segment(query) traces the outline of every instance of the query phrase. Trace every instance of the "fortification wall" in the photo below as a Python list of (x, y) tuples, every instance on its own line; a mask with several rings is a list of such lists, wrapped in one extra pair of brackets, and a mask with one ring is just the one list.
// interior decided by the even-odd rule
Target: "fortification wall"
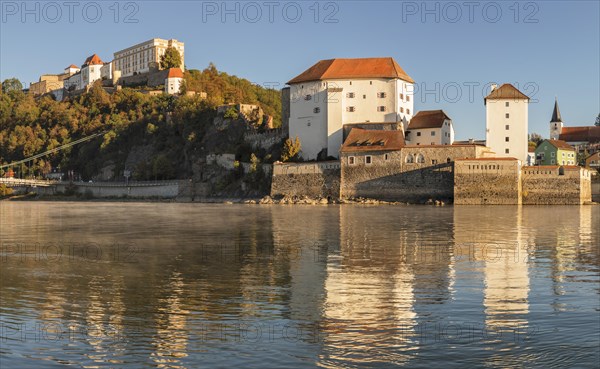
[(550, 205), (568, 204), (573, 205), (582, 204), (591, 200), (591, 177), (589, 171), (583, 168), (577, 167), (541, 166), (532, 166), (522, 168), (523, 204)]
[(496, 205), (505, 204), (521, 204), (521, 195), (520, 162), (516, 159), (487, 158), (485, 159), (470, 159), (456, 160), (454, 168), (454, 204), (459, 205), (475, 205), (492, 204)]
[(283, 139), (287, 137), (287, 131), (285, 131), (281, 128), (277, 128), (263, 132), (248, 132), (244, 134), (244, 141), (249, 144), (255, 149), (261, 148), (267, 150), (276, 145), (280, 144)]
[(273, 172), (271, 190), (271, 197), (286, 196), (296, 196), (300, 197), (305, 196), (313, 198), (319, 197), (337, 199), (339, 198), (340, 182), (340, 165), (339, 161), (328, 161), (330, 162), (307, 163), (275, 163), (273, 166)]

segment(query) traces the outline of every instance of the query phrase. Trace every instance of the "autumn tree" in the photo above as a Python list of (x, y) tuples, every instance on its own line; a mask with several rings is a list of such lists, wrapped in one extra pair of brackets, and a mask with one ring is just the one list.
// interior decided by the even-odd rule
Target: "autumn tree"
[(295, 140), (288, 138), (284, 143), (281, 158), (282, 161), (285, 162), (292, 160), (297, 159), (299, 154), (301, 150), (301, 145), (300, 141), (298, 137), (296, 137)]
[(178, 50), (172, 47), (168, 47), (160, 58), (160, 65), (162, 69), (176, 68), (180, 68), (182, 61), (181, 56)]
[(23, 87), (22, 83), (16, 78), (9, 78), (11, 79), (7, 79), (2, 82), (2, 92), (7, 93), (13, 91), (20, 91), (24, 88)]

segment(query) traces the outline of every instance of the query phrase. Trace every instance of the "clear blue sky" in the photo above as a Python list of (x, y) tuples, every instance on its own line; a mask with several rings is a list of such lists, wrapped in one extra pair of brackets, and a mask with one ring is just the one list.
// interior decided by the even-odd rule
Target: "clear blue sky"
[(278, 87), (322, 58), (392, 56), (417, 83), (420, 88), (439, 92), (426, 94), (417, 91), (414, 110), (443, 109), (453, 118), (458, 139), (485, 137), (485, 112), (483, 86), (492, 81), (513, 83), (535, 100), (530, 104), (529, 130), (547, 136), (555, 95), (558, 99), (566, 125), (590, 125), (600, 111), (600, 1), (551, 1), (519, 2), (515, 8), (514, 1), (479, 2), (391, 1), (324, 1), (316, 4), (312, 1), (251, 2), (195, 1), (120, 1), (117, 14), (114, 1), (77, 2), (72, 6), (62, 2), (27, 2), (24, 10), (21, 1), (0, 1), (0, 79), (15, 77), (28, 84), (44, 73), (59, 73), (70, 64), (81, 65), (87, 56), (96, 53), (105, 61), (111, 61), (113, 52), (154, 37), (175, 38), (186, 43), (186, 67), (201, 69), (213, 61), (219, 70), (246, 78), (257, 83), (280, 83)]

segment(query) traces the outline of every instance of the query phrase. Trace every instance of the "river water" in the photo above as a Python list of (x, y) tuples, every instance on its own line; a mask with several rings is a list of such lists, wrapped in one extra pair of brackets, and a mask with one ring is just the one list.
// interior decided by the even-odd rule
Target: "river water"
[(67, 365), (90, 368), (355, 368), (362, 367), (459, 368), (482, 367), (595, 368), (600, 365), (600, 206), (493, 206), (485, 207), (369, 206), (284, 206), (124, 203), (0, 202), (0, 368), (52, 368)]

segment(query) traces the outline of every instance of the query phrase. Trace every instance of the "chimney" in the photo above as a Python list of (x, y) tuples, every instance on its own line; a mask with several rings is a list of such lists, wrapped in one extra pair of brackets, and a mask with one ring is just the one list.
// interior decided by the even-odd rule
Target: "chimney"
[(490, 92), (492, 92), (497, 88), (497, 84), (496, 83), (492, 83), (494, 84), (491, 84), (491, 88)]

